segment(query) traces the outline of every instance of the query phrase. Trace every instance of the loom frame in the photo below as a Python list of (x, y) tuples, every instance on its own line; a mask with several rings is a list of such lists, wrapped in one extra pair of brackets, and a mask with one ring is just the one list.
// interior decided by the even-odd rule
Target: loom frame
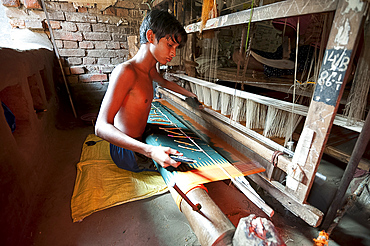
[[(278, 182), (270, 179), (275, 168), (269, 161), (274, 149), (247, 135), (234, 126), (225, 124), (218, 116), (207, 110), (200, 112), (187, 107), (182, 100), (169, 92), (162, 90), (162, 94), (168, 101), (186, 112), (205, 127), (216, 128), (226, 136), (236, 139), (237, 145), (243, 145), (248, 148), (256, 145), (262, 148), (257, 152), (252, 149), (250, 154), (260, 162), (265, 164), (266, 174), (256, 174), (248, 176), (279, 201), (285, 207), (313, 227), (319, 226), (324, 218), (324, 213), (306, 202), (318, 167), (323, 154), (329, 133), (334, 123), (334, 119), (340, 118), (336, 114), (350, 70), (346, 68), (337, 94), (329, 98), (335, 102), (331, 105), (318, 101), (313, 100), (307, 112), (304, 128), (312, 128), (314, 135), (308, 155), (302, 168), (304, 172), (304, 180), (299, 181), (297, 191), (293, 191), (285, 187)], [(368, 9), (368, 2), (351, 1), (351, 5), (356, 4), (359, 8), (350, 9), (349, 3), (344, 0), (327, 0), (323, 1), (317, 0), (302, 1), (296, 0), (288, 0), (255, 8), (251, 22), (256, 22), (280, 18), (309, 14), (329, 12), (335, 14), (332, 24), (326, 50), (330, 50), (339, 45), (335, 37), (345, 28), (345, 20), (351, 27), (351, 34), (345, 44), (340, 45), (345, 50), (350, 52), (349, 64), (351, 64), (358, 44), (359, 38)], [(227, 26), (244, 25), (249, 22), (250, 9), (208, 20), (203, 30), (216, 30)], [(194, 48), (194, 34), (199, 31), (200, 22), (185, 26), (186, 30), (189, 34), (189, 47)], [(278, 156), (277, 167), (285, 171), (292, 162), (291, 158), (284, 156)], [(320, 72), (329, 71), (326, 67), (322, 66)], [(356, 132), (362, 131), (361, 125)], [(185, 55), (185, 59), (193, 57)], [(184, 53), (192, 54), (191, 50)], [(318, 95), (316, 91), (314, 97)], [(299, 142), (304, 140), (299, 138)]]

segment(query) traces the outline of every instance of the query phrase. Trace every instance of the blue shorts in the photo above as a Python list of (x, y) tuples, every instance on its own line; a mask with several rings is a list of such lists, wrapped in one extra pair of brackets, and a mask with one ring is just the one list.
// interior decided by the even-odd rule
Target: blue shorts
[(158, 172), (154, 163), (153, 160), (143, 155), (117, 146), (110, 143), (110, 153), (111, 157), (114, 162), (119, 168), (134, 172), (150, 171), (154, 171)]

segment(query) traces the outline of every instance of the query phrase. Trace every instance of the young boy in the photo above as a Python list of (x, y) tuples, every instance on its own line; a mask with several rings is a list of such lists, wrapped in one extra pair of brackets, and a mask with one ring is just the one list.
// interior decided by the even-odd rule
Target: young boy
[(95, 134), (111, 143), (110, 148), (111, 157), (118, 167), (135, 172), (150, 170), (150, 167), (140, 164), (138, 160), (143, 155), (153, 160), (165, 168), (170, 166), (177, 167), (181, 163), (175, 161), (169, 157), (169, 154), (182, 155), (178, 151), (168, 147), (148, 145), (140, 141), (145, 130), (153, 96), (153, 87), (152, 80), (156, 81), (159, 85), (189, 97), (196, 97), (196, 95), (190, 92), (173, 82), (167, 81), (157, 72), (156, 67), (157, 62), (164, 64), (171, 61), (176, 54), (176, 48), (182, 47), (186, 42), (187, 38), (185, 30), (182, 26), (172, 15), (167, 12), (158, 10), (153, 10), (147, 14), (140, 28), (140, 38), (141, 46), (137, 54), (131, 59), (117, 66), (112, 72), (108, 88), (102, 102), (95, 126)]

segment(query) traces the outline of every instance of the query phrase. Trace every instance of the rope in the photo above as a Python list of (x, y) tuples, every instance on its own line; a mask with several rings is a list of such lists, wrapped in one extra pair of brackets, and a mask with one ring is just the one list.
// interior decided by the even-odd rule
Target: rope
[(281, 152), (282, 151), (275, 151), (272, 156), (272, 160), (271, 161), (275, 168), (276, 166), (277, 168), (278, 158), (279, 156), (285, 153)]
[(254, 0), (253, 0), (251, 4), (250, 19), (249, 18), (248, 28), (246, 42), (246, 46), (245, 46), (247, 50), (248, 45), (247, 47), (248, 43), (249, 35), (251, 22), (253, 14), (253, 10)]

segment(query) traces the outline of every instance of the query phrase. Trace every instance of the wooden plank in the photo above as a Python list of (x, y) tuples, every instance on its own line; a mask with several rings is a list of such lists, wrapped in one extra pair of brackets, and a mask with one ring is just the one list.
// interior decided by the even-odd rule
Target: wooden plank
[(262, 177), (258, 174), (254, 174), (247, 177), (260, 186), (283, 205), (287, 209), (295, 215), (303, 220), (311, 226), (316, 227), (320, 225), (322, 221), (324, 214), (318, 209), (308, 204), (302, 204), (292, 197), (285, 193), (284, 188), (281, 184), (275, 181), (274, 182), (270, 182)]
[[(348, 163), (350, 159), (350, 155), (338, 149), (331, 146), (326, 146), (324, 150), (324, 153), (333, 157), (345, 163)], [(363, 170), (370, 170), (370, 162), (365, 159), (361, 159), (357, 167)]]
[[(324, 149), (324, 154), (326, 154), (344, 163), (348, 163), (350, 159), (351, 155), (335, 147), (330, 145), (330, 139), (329, 139), (327, 144)], [(363, 170), (370, 170), (370, 163), (368, 159), (362, 158), (359, 163), (357, 167)], [(296, 141), (300, 140), (299, 139), (299, 135), (294, 133), (293, 138)], [(343, 137), (343, 135), (340, 136)]]
[(328, 138), (346, 82), (351, 70), (350, 69), (357, 45), (358, 36), (361, 29), (368, 3), (357, 0), (350, 1), (340, 0), (338, 6), (334, 19), (319, 75), (319, 78), (308, 113), (304, 127), (314, 131), (314, 136), (313, 140), (306, 163), (299, 168), (304, 171), (304, 178), (302, 182), (294, 192), (286, 187), (286, 191), (297, 197), (298, 201), (304, 203), (308, 196), (310, 190)]
[[(255, 22), (269, 20), (279, 18), (291, 17), (293, 16), (334, 11), (336, 8), (338, 0), (310, 0), (306, 1), (298, 0), (289, 0), (287, 1), (283, 1), (255, 8), (254, 8), (252, 17), (251, 22)], [(249, 23), (250, 17), (250, 9), (222, 16), (208, 20), (203, 30), (207, 30)], [(185, 30), (189, 33), (196, 32), (200, 30), (200, 21), (186, 26)]]

